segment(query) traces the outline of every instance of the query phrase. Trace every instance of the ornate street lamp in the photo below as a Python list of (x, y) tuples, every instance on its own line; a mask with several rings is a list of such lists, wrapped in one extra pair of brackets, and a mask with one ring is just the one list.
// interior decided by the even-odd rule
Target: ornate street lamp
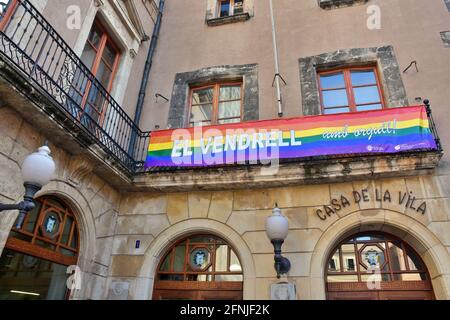
[(26, 157), (22, 165), (22, 174), (25, 190), (24, 200), (17, 204), (0, 204), (0, 211), (11, 210), (19, 210), (19, 216), (17, 222), (16, 228), (20, 229), (21, 228), (27, 213), (32, 210), (35, 206), (33, 199), (35, 194), (45, 185), (49, 182), (53, 175), (55, 170), (55, 164), (50, 154), (50, 150), (46, 144), (38, 149), (38, 151), (31, 154)]
[(267, 218), (266, 223), (266, 231), (267, 235), (274, 247), (274, 253), (275, 269), (277, 273), (277, 278), (280, 278), (280, 275), (288, 273), (291, 267), (290, 261), (286, 258), (281, 255), (282, 250), (281, 249), (282, 245), (288, 234), (288, 219), (282, 215), (281, 210), (279, 209), (277, 204), (275, 204), (275, 207), (272, 212), (272, 215)]

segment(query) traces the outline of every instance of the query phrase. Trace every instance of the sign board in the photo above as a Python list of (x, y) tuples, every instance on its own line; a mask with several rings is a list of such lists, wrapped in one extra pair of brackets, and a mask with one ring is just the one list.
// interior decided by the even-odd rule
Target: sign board
[(389, 154), (426, 149), (437, 149), (436, 144), (429, 126), (426, 110), (424, 106), (415, 106), (363, 112), (346, 113), (342, 114), (299, 117), (286, 119), (268, 120), (181, 129), (164, 130), (152, 132), (145, 167), (204, 167), (245, 163), (268, 163), (273, 159), (291, 159), (321, 156), (363, 154)]

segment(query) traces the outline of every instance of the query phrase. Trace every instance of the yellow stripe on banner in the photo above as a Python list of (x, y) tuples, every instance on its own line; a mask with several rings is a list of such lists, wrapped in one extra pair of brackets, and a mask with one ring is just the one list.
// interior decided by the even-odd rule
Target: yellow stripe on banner
[[(337, 131), (342, 131), (344, 127), (341, 126), (337, 127), (321, 127), (312, 129), (304, 130), (299, 130), (295, 131), (295, 138), (304, 138), (308, 137), (321, 135), (326, 132), (331, 133)], [(396, 129), (403, 129), (412, 127), (416, 126), (420, 126), (424, 128), (429, 128), (429, 123), (427, 119), (416, 118), (411, 120), (401, 121), (396, 121)], [(173, 141), (168, 142), (150, 144), (148, 151), (157, 151), (171, 149), (173, 148)], [(383, 124), (387, 122), (381, 122), (379, 123), (375, 123), (363, 125), (353, 126), (348, 126), (348, 132), (353, 133), (357, 130), (373, 128), (378, 129)], [(290, 138), (290, 131), (283, 131), (283, 138)], [(200, 147), (200, 140), (194, 140), (194, 147)], [(222, 144), (224, 143), (224, 139), (222, 139)]]

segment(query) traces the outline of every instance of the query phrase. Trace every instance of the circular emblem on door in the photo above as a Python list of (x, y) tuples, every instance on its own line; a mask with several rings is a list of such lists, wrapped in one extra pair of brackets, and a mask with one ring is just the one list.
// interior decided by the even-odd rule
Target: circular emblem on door
[(56, 237), (59, 234), (60, 230), (60, 218), (58, 214), (54, 212), (49, 212), (45, 214), (41, 227), (41, 230), (44, 236), (52, 239)]
[(210, 253), (208, 249), (203, 247), (199, 247), (192, 250), (190, 256), (190, 264), (191, 268), (195, 271), (204, 271), (210, 264)]

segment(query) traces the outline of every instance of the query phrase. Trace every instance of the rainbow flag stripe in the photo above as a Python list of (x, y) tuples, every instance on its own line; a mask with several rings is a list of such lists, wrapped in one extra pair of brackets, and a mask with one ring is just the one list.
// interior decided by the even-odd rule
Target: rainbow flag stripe
[(238, 164), (247, 161), (262, 161), (274, 159), (288, 159), (330, 155), (357, 154), (392, 153), (424, 149), (438, 149), (430, 129), (425, 106), (415, 106), (371, 111), (329, 115), (310, 116), (276, 120), (268, 120), (213, 126), (166, 130), (152, 132), (145, 167), (187, 167)]

